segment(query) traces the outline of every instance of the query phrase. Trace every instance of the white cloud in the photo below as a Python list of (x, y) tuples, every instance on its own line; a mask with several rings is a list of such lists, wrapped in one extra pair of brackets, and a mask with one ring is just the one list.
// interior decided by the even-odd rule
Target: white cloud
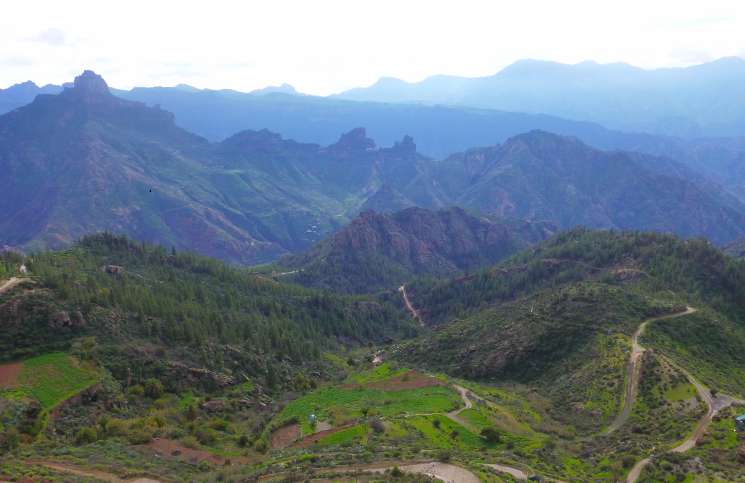
[(29, 41), (41, 43), (46, 44), (52, 46), (61, 46), (67, 44), (67, 37), (65, 33), (61, 30), (56, 28), (48, 28), (28, 38)]
[[(68, 82), (74, 73), (90, 67), (100, 72), (111, 85), (119, 87), (189, 83), (202, 87), (248, 90), (288, 82), (305, 92), (324, 94), (371, 83), (381, 76), (393, 76), (413, 81), (438, 73), (471, 76), (489, 75), (519, 58), (540, 58), (572, 63), (590, 59), (600, 62), (622, 61), (644, 67), (678, 66), (740, 53), (745, 42), (745, 3), (726, 0), (628, 0), (624, 2), (599, 2), (595, 0), (405, 0), (339, 0), (171, 1), (131, 0), (116, 7), (110, 2), (41, 0), (6, 4), (0, 23), (0, 62), (7, 66), (0, 70), (0, 86), (31, 79), (41, 84)], [(12, 58), (33, 58), (33, 65), (12, 65), (5, 61)]]

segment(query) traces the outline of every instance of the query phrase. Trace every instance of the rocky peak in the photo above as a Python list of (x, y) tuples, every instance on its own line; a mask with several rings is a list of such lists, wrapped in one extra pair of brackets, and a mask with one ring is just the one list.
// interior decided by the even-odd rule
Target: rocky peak
[(365, 128), (358, 127), (342, 135), (339, 140), (334, 146), (345, 150), (360, 151), (364, 150), (369, 151), (374, 150), (376, 147), (375, 141), (367, 137)]
[(395, 143), (392, 149), (397, 152), (404, 154), (412, 154), (416, 153), (416, 145), (412, 137), (408, 135), (405, 135), (402, 140)]
[(90, 70), (85, 70), (82, 74), (76, 77), (73, 84), (72, 90), (77, 93), (82, 95), (87, 98), (91, 98), (105, 96), (111, 96), (108, 85), (101, 76)]

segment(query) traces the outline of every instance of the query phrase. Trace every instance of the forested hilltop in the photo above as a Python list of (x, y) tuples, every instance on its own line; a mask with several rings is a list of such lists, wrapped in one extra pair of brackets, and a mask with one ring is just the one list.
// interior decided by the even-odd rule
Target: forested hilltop
[[(94, 337), (104, 365), (121, 377), (126, 370), (135, 374), (166, 375), (185, 364), (224, 373), (230, 379), (240, 379), (241, 374), (275, 383), (309, 362), (318, 361), (322, 350), (333, 350), (342, 345), (361, 345), (413, 333), (402, 312), (370, 299), (350, 297), (283, 284), (216, 260), (135, 242), (119, 236), (102, 234), (86, 237), (71, 249), (59, 252), (42, 252), (25, 259), (26, 268), (34, 276), (11, 295), (5, 295), (0, 313), (4, 327), (0, 339), (2, 359), (7, 361), (52, 350), (67, 350), (74, 339)], [(167, 380), (172, 384), (184, 386), (189, 382), (174, 375)], [(23, 259), (16, 255), (7, 255), (6, 260)]]

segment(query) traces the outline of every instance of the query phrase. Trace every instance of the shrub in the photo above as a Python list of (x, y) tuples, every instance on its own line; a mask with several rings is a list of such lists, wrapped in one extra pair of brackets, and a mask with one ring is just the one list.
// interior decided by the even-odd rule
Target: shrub
[(195, 430), (195, 435), (198, 441), (203, 445), (210, 445), (214, 443), (217, 439), (217, 435), (214, 430), (213, 430), (208, 427), (200, 426)]
[(210, 428), (219, 431), (227, 432), (229, 428), (229, 423), (225, 419), (219, 418), (213, 418), (209, 423)]
[(146, 444), (152, 441), (153, 433), (144, 428), (139, 428), (132, 430), (128, 433), (128, 441), (132, 444)]
[(188, 421), (194, 421), (198, 416), (198, 410), (196, 404), (191, 403), (186, 409), (185, 412), (185, 416)]
[(163, 384), (159, 380), (155, 378), (150, 378), (145, 381), (144, 386), (144, 391), (145, 395), (152, 399), (157, 399), (163, 396), (164, 390)]
[(127, 435), (128, 426), (126, 421), (120, 419), (116, 419), (112, 418), (105, 421), (102, 425), (107, 436), (114, 437), (122, 437)]
[(265, 453), (268, 449), (268, 445), (267, 441), (263, 438), (260, 439), (255, 442), (254, 446), (255, 450), (260, 453)]
[(11, 427), (6, 430), (4, 434), (0, 434), (0, 450), (6, 451), (10, 451), (15, 449), (19, 446), (20, 442), (20, 434), (16, 428)]
[(75, 444), (80, 445), (89, 444), (95, 442), (98, 438), (98, 433), (95, 427), (85, 427), (78, 430), (78, 431), (75, 437)]
[(488, 427), (481, 430), (480, 434), (488, 443), (495, 444), (500, 442), (500, 436), (499, 432), (495, 429), (490, 427)]
[(191, 449), (195, 449), (199, 448), (199, 444), (196, 438), (192, 435), (189, 435), (184, 437), (181, 441), (184, 446)]
[(372, 418), (369, 423), (370, 426), (375, 433), (382, 433), (385, 431), (385, 427), (382, 421), (378, 418)]
[(128, 390), (128, 394), (135, 396), (143, 396), (145, 391), (143, 386), (138, 384), (138, 385), (131, 386)]
[(446, 450), (442, 450), (444, 451), (440, 451), (437, 455), (437, 459), (438, 461), (446, 463), (450, 461), (451, 457), (451, 453)]

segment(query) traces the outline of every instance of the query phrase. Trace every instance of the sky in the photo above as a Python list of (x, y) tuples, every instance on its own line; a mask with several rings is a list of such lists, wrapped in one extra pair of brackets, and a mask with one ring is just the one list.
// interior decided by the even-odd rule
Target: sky
[(617, 1), (581, 0), (459, 1), (417, 0), (243, 0), (180, 1), (5, 0), (0, 19), (0, 88), (31, 79), (38, 84), (69, 82), (84, 69), (95, 69), (112, 87), (191, 85), (202, 88), (247, 90), (287, 83), (308, 94), (324, 95), (374, 83), (379, 77), (390, 76), (414, 82), (436, 73), (472, 77), (490, 75), (517, 60), (527, 58), (573, 63), (589, 60), (600, 62), (625, 62), (644, 68), (687, 66), (726, 56), (745, 56), (745, 2), (738, 0), (633, 0)]

